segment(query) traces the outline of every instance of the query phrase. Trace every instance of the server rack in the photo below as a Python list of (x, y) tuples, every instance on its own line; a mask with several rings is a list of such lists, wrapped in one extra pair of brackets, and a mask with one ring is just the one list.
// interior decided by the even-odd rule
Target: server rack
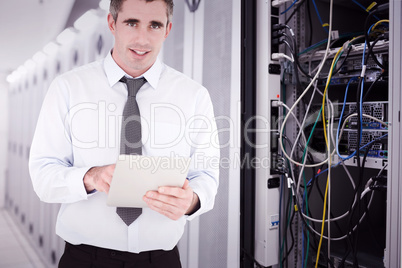
[[(255, 196), (255, 218), (254, 227), (243, 223), (241, 235), (252, 235), (243, 245), (254, 241), (249, 250), (254, 259), (242, 262), (243, 267), (289, 266), (294, 267), (394, 267), (401, 259), (396, 253), (400, 248), (400, 243), (395, 237), (400, 238), (399, 217), (400, 200), (395, 193), (400, 190), (398, 169), (400, 158), (396, 152), (400, 150), (399, 138), (395, 139), (395, 127), (399, 127), (399, 108), (393, 102), (401, 103), (399, 91), (394, 89), (400, 87), (400, 75), (395, 75), (400, 69), (400, 53), (394, 49), (400, 44), (400, 2), (379, 1), (376, 5), (366, 1), (256, 1), (255, 11), (257, 57), (251, 58), (255, 60), (257, 83), (255, 97), (251, 92), (247, 97), (256, 100), (256, 114), (265, 117), (270, 126), (270, 135), (261, 131), (255, 135), (257, 141), (270, 141), (267, 148), (256, 149), (258, 156), (270, 155), (270, 168), (261, 168), (249, 173), (255, 184), (242, 190), (250, 197)], [(342, 132), (340, 142), (328, 142), (333, 149), (337, 145), (341, 152), (330, 158), (337, 165), (332, 168), (329, 183), (329, 198), (326, 194), (326, 177), (317, 181), (316, 188), (304, 193), (309, 195), (309, 207), (307, 211), (304, 195), (297, 185), (303, 175), (309, 179), (300, 185), (312, 185), (308, 182), (329, 167), (325, 160), (328, 156), (324, 134), (336, 137), (338, 124)], [(334, 105), (334, 124), (327, 116), (325, 121), (319, 120), (314, 124), (320, 112), (323, 96), (312, 90), (303, 96), (304, 104), (292, 107), (320, 67), (324, 57), (328, 59), (323, 66), (320, 77), (314, 86), (322, 92), (327, 88), (324, 106), (330, 107), (329, 99)], [(343, 123), (342, 110), (352, 113), (357, 111), (356, 96), (361, 84), (349, 78), (360, 76), (365, 79), (364, 91), (373, 85), (361, 108), (362, 119), (357, 120), (352, 117), (347, 120), (343, 129), (339, 121)], [(375, 58), (369, 58), (362, 72), (362, 54), (367, 55), (364, 38), (359, 41), (351, 38), (361, 35), (366, 31), (364, 24), (371, 11), (370, 27), (380, 27), (378, 34), (370, 40)], [(307, 164), (324, 162), (315, 169), (302, 170), (304, 157), (303, 150), (312, 131)], [(332, 63), (341, 47), (346, 53), (336, 62), (331, 83), (325, 86)], [(354, 187), (360, 195), (370, 196), (368, 205), (362, 201), (359, 206), (352, 205), (355, 194)], [(325, 223), (321, 233), (323, 208), (330, 206), (331, 215), (324, 211), (325, 219), (330, 218), (331, 224)], [(325, 45), (319, 48), (319, 43), (323, 44), (330, 35), (332, 43), (327, 52)], [(275, 209), (279, 216), (278, 230), (274, 226), (276, 220)], [(300, 128), (304, 128), (305, 140), (299, 133)], [(291, 165), (286, 163), (296, 159), (299, 164)], [(343, 104), (347, 86), (350, 93)], [(315, 219), (315, 227), (305, 227), (312, 224), (310, 218)], [(301, 143), (295, 145), (293, 154), (291, 142)], [(343, 221), (337, 218), (347, 212)], [(324, 112), (328, 114), (332, 111), (326, 107)], [(376, 184), (369, 184), (369, 179), (375, 180)], [(328, 30), (331, 23), (332, 30), (329, 36)], [(306, 126), (299, 123), (306, 119)], [(373, 41), (382, 34), (381, 40)], [(322, 18), (318, 18), (316, 10), (320, 13)], [(286, 144), (278, 149), (281, 142)], [(375, 25), (379, 20), (387, 20)], [(253, 19), (246, 16), (245, 21)], [(356, 152), (358, 144), (361, 150)], [(347, 239), (338, 239), (345, 235)], [(334, 129), (327, 129), (329, 124)], [(275, 238), (270, 238), (271, 232)], [(354, 153), (353, 157), (346, 157)]]

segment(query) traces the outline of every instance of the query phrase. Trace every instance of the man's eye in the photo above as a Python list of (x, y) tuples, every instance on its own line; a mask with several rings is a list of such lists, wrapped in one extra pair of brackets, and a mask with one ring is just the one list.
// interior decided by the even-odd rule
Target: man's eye
[(137, 26), (136, 25), (136, 23), (128, 23), (127, 25), (131, 27)]
[(156, 24), (152, 24), (151, 27), (153, 29), (159, 29), (160, 27), (160, 26)]

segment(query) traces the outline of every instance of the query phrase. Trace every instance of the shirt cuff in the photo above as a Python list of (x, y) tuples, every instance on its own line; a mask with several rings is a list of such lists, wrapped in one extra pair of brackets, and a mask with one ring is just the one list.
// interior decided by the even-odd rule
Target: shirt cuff
[(185, 215), (187, 220), (190, 221), (196, 217), (202, 214), (203, 212), (203, 204), (205, 204), (205, 198), (201, 192), (196, 189), (193, 188), (193, 192), (198, 196), (200, 204), (199, 209), (194, 212), (190, 215)]
[(77, 194), (77, 195), (81, 197), (81, 199), (87, 199), (88, 195), (85, 188), (83, 181), (83, 179), (85, 175), (90, 168), (91, 167), (84, 167), (82, 168), (76, 168), (72, 170), (68, 173), (66, 177), (66, 181), (68, 182), (68, 187), (71, 193)]

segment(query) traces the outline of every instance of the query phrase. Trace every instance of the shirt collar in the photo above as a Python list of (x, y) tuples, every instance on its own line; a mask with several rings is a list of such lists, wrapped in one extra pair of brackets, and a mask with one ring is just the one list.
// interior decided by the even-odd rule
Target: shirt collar
[[(110, 51), (107, 55), (104, 61), (104, 68), (110, 87), (114, 86), (123, 76), (130, 76), (124, 72), (124, 70), (120, 68), (114, 60), (112, 56)], [(158, 57), (155, 62), (150, 69), (145, 72), (141, 77), (144, 77), (153, 89), (156, 89), (158, 85), (159, 79), (163, 69), (163, 65)]]

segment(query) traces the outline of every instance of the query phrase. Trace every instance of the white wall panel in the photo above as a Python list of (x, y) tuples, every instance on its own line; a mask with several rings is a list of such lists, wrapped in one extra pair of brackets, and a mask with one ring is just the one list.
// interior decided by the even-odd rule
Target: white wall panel
[[(3, 208), (5, 206), (5, 202), (6, 180), (7, 165), (8, 145), (8, 131), (7, 133), (8, 125), (8, 113), (9, 97), (8, 93), (9, 89), (9, 85), (6, 83), (0, 83), (0, 137), (5, 137), (0, 140), (0, 208)], [(1, 81), (1, 74), (0, 79)], [(5, 79), (2, 80), (5, 81)]]
[[(33, 58), (35, 62), (36, 67), (33, 73), (32, 82), (33, 84), (30, 95), (30, 108), (31, 106), (29, 117), (29, 147), (36, 127), (37, 119), (39, 114), (40, 108), (42, 101), (42, 89), (44, 81), (43, 72), (46, 59), (46, 55), (42, 52), (38, 52)], [(38, 248), (40, 235), (39, 231), (40, 219), (40, 209), (41, 203), (38, 197), (34, 191), (31, 183), (30, 182), (29, 194), (28, 199), (29, 197), (29, 229), (30, 239), (37, 249)]]
[(22, 126), (23, 118), (23, 110), (21, 108), (23, 101), (23, 93), (25, 89), (27, 76), (25, 69), (21, 78), (18, 89), (16, 93), (16, 105), (13, 110), (15, 115), (16, 115), (15, 119), (12, 123), (15, 132), (14, 154), (15, 158), (13, 163), (14, 169), (14, 173), (12, 178), (13, 184), (13, 188), (14, 208), (14, 216), (18, 220), (19, 216), (21, 212), (22, 196), (21, 188), (20, 186), (22, 178), (22, 170), (21, 166), (22, 160), (22, 154), (23, 132), (23, 124)]
[(92, 9), (88, 11), (74, 24), (78, 31), (78, 37), (79, 41), (82, 45), (80, 51), (83, 57), (83, 63), (88, 63), (99, 59), (103, 59), (105, 55), (109, 52), (113, 45), (113, 36), (108, 28), (107, 21), (107, 12), (101, 9), (97, 10)]
[[(204, 85), (209, 91), (213, 102), (218, 125), (220, 142), (225, 145), (221, 150), (221, 158), (230, 163), (221, 166), (220, 183), (214, 209), (188, 224), (188, 228), (180, 242), (179, 246), (183, 267), (239, 267), (239, 248), (240, 226), (239, 220), (240, 202), (240, 167), (233, 161), (239, 156), (240, 112), (239, 108), (240, 94), (240, 1), (227, 1), (201, 1), (198, 10), (194, 13), (190, 12), (185, 2), (175, 2), (175, 8), (172, 33), (165, 42), (164, 51), (164, 61)], [(178, 23), (185, 23), (177, 31), (173, 32)], [(182, 59), (184, 64), (179, 64)], [(183, 45), (178, 44), (183, 41)]]
[(13, 107), (15, 107), (16, 101), (15, 102), (16, 97), (16, 93), (15, 93), (18, 89), (18, 84), (19, 83), (15, 82), (10, 85), (9, 96), (9, 115), (8, 134), (9, 132), (8, 139), (8, 145), (7, 178), (6, 185), (7, 189), (6, 196), (6, 204), (8, 209), (12, 211), (13, 207), (13, 181), (12, 179), (14, 171), (14, 157), (15, 159), (14, 151), (14, 147), (15, 135), (14, 137), (15, 130), (12, 123), (15, 119), (15, 115)]
[(33, 83), (33, 79), (35, 68), (34, 61), (30, 60), (26, 62), (25, 67), (27, 71), (25, 78), (25, 82), (21, 92), (21, 102), (18, 108), (21, 113), (21, 121), (17, 123), (21, 125), (21, 141), (19, 155), (20, 160), (18, 163), (21, 174), (18, 180), (20, 181), (18, 190), (21, 193), (20, 210), (19, 220), (22, 227), (25, 232), (28, 232), (29, 225), (28, 222), (29, 206), (30, 200), (28, 198), (32, 188), (29, 174), (28, 165), (28, 155), (29, 157), (28, 149), (31, 143), (30, 130), (30, 116), (32, 104), (31, 101), (32, 97)]
[[(229, 183), (240, 185), (239, 175), (240, 171), (240, 166), (234, 153), (237, 149), (234, 138), (239, 130), (239, 117), (232, 117), (238, 108), (240, 88), (238, 83), (232, 85), (232, 76), (240, 78), (240, 73), (232, 73), (232, 66), (239, 63), (240, 54), (235, 54), (234, 59), (232, 53), (233, 43), (240, 45), (240, 40), (232, 40), (233, 31), (240, 33), (240, 28), (236, 29), (232, 27), (235, 20), (241, 19), (232, 15), (234, 2), (230, 0), (222, 0), (220, 1), (203, 1), (205, 5), (203, 17), (202, 38), (203, 48), (202, 67), (202, 83), (209, 90), (214, 106), (218, 129), (220, 130), (219, 137), (221, 145), (220, 185), (213, 210), (200, 218), (200, 254), (198, 267), (205, 267), (205, 263), (209, 267), (231, 267), (226, 256), (229, 250), (229, 236), (240, 237), (240, 230), (232, 228), (232, 233), (228, 233), (229, 225), (238, 223), (239, 207), (235, 202), (241, 202), (239, 192), (229, 192)], [(229, 200), (235, 201), (231, 205), (231, 210), (229, 210)], [(235, 216), (230, 218), (234, 222), (229, 222), (229, 215)], [(201, 65), (196, 62), (197, 66)]]

